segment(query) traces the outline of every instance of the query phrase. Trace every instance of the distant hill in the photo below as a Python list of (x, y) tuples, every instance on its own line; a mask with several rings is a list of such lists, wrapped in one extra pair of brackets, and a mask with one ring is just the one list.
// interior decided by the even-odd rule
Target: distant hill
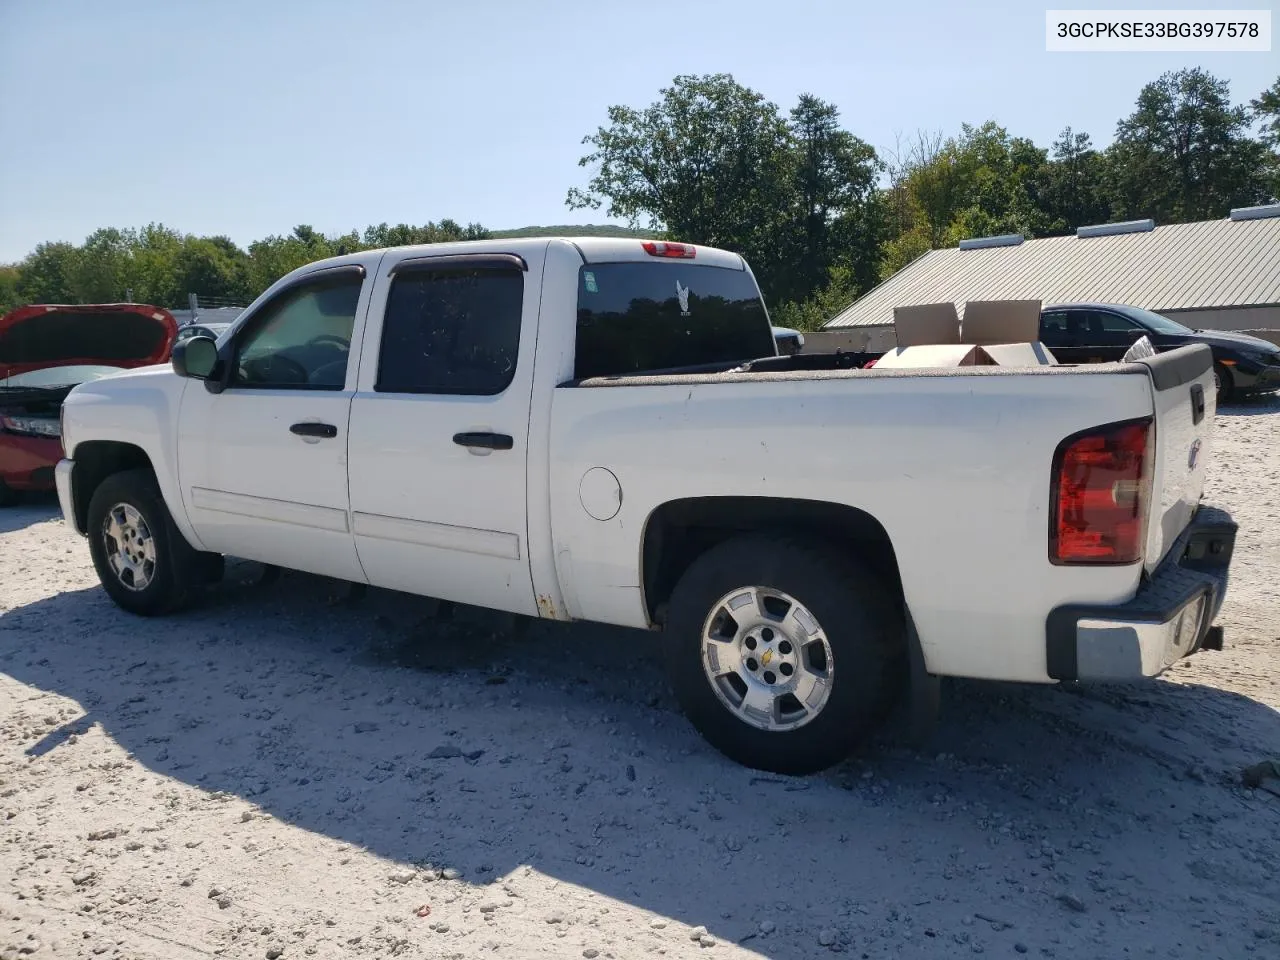
[(495, 238), (509, 238), (555, 236), (587, 236), (633, 238), (654, 238), (660, 236), (659, 232), (635, 229), (614, 225), (552, 225), (550, 226), (529, 226), (512, 229), (491, 230), (490, 235)]

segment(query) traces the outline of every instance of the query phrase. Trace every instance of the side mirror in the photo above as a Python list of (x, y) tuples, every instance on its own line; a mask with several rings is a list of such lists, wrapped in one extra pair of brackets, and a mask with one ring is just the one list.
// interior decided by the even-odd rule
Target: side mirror
[(794, 329), (781, 327), (773, 327), (773, 334), (779, 355), (789, 356), (799, 354), (805, 343), (802, 333)]
[(218, 363), (218, 352), (215, 340), (206, 336), (195, 336), (174, 345), (171, 355), (171, 361), (174, 372), (180, 376), (203, 380), (207, 380), (215, 374)]

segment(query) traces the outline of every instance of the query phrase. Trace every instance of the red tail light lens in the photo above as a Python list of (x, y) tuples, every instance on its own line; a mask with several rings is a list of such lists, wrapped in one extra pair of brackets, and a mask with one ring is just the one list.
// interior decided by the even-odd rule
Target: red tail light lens
[(696, 258), (696, 248), (690, 244), (676, 243), (657, 241), (644, 241), (641, 246), (651, 256), (674, 258)]
[(1103, 427), (1068, 438), (1059, 447), (1054, 458), (1050, 544), (1050, 561), (1056, 564), (1128, 564), (1143, 558), (1143, 536), (1151, 487), (1152, 422), (1148, 419)]

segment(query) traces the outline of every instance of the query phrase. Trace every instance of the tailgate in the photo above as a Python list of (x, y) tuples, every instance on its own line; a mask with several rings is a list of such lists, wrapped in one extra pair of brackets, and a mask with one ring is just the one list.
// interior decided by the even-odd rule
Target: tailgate
[(1211, 350), (1207, 345), (1197, 344), (1180, 348), (1137, 361), (1148, 368), (1154, 391), (1155, 427), (1154, 434), (1156, 446), (1153, 465), (1151, 509), (1145, 553), (1145, 567), (1149, 572), (1156, 567), (1189, 523), (1199, 505), (1210, 449), (1216, 406)]

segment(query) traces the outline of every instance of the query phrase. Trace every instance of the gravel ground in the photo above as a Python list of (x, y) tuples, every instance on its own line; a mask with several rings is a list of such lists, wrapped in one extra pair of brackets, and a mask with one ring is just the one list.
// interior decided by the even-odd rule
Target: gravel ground
[(1208, 496), (1233, 510), (1241, 524), (1223, 653), (1201, 653), (1150, 685), (1082, 690), (955, 682), (946, 688), (943, 726), (925, 754), (886, 743), (818, 778), (761, 777), (713, 754), (672, 707), (649, 635), (582, 625), (535, 624), (520, 638), (500, 618), (474, 610), (444, 624), (429, 601), (374, 591), (359, 605), (332, 604), (328, 582), (288, 573), (272, 588), (244, 584), (254, 567), (240, 564), (201, 608), (161, 621), (136, 620), (114, 608), (97, 587), (83, 540), (66, 530), (49, 501), (0, 513), (0, 956), (69, 958), (318, 957), (815, 957), (833, 951), (866, 958), (990, 956), (1211, 958), (1280, 957), (1280, 796), (1240, 786), (1241, 768), (1280, 754), (1280, 403), (1272, 400), (1222, 411)]

